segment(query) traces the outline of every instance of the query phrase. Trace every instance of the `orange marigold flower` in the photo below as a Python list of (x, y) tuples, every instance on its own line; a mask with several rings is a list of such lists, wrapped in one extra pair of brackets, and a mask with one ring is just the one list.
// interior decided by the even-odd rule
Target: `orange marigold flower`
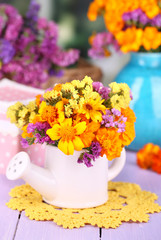
[[(39, 114), (38, 117), (39, 117), (41, 122), (43, 122), (47, 121), (50, 125), (51, 126), (52, 126), (56, 123), (61, 122), (63, 121), (65, 117), (64, 115), (64, 111), (63, 102), (61, 101), (59, 102), (54, 106), (48, 105), (47, 106), (46, 102), (42, 102), (39, 110)], [(34, 120), (35, 122), (35, 119)]]
[(121, 17), (120, 15), (120, 17), (118, 16), (115, 17), (115, 21), (113, 21), (113, 12), (107, 12), (106, 14), (105, 12), (104, 18), (105, 24), (107, 29), (114, 34), (114, 35), (122, 30), (124, 26), (124, 22)]
[(63, 84), (56, 84), (54, 88), (52, 89), (56, 91), (61, 91), (62, 85)]
[(83, 143), (85, 148), (88, 147), (90, 147), (91, 143), (95, 138), (95, 134), (94, 133), (99, 129), (100, 125), (101, 124), (94, 122), (90, 122), (92, 123), (87, 124), (87, 128), (86, 129), (80, 136), (81, 139)]
[(96, 35), (95, 31), (89, 38), (88, 40), (90, 45), (94, 44), (93, 43), (93, 41)]
[(91, 4), (90, 2), (89, 8), (87, 14), (87, 16), (90, 21), (94, 21), (96, 20), (98, 15), (102, 15), (101, 14), (103, 11), (105, 7), (106, 0), (97, 0), (93, 1)]
[(73, 117), (73, 124), (75, 125), (82, 121), (85, 121), (88, 126), (89, 122), (89, 119), (86, 118), (85, 114), (75, 114)]
[(120, 46), (121, 51), (125, 53), (129, 52), (130, 51), (138, 51), (141, 45), (142, 45), (142, 41), (143, 31), (142, 29), (138, 29), (135, 27), (131, 27), (133, 28), (128, 28), (124, 31), (121, 31), (115, 35), (116, 38)]
[(122, 149), (122, 142), (119, 137), (120, 134), (116, 132), (118, 131), (114, 129), (100, 128), (97, 133), (96, 138), (100, 144), (102, 148), (101, 156), (103, 156), (105, 154), (107, 156), (108, 160), (112, 160), (113, 159), (120, 156)]
[(160, 148), (156, 156), (156, 154), (155, 154), (152, 159), (152, 170), (160, 174), (161, 174), (161, 150)]
[(39, 95), (36, 96), (36, 100), (34, 101), (36, 101), (36, 105), (39, 106), (41, 102), (41, 97), (43, 96), (39, 94)]
[(136, 117), (134, 111), (129, 107), (125, 108), (127, 109), (121, 109), (121, 113), (126, 117), (127, 117), (127, 122), (134, 123), (136, 121)]
[(120, 112), (125, 116), (123, 117), (127, 117), (127, 121), (125, 123), (125, 131), (121, 133), (119, 137), (120, 137), (121, 140), (123, 145), (126, 146), (128, 145), (134, 140), (135, 136), (135, 128), (134, 123), (136, 120), (135, 114), (134, 114), (133, 110), (129, 107), (125, 109), (120, 110), (122, 111)]
[(159, 32), (158, 31), (155, 27), (146, 27), (144, 31), (143, 36), (142, 43), (145, 49), (148, 51), (151, 49), (157, 49), (161, 44), (161, 33)]
[(107, 29), (114, 34), (114, 35), (122, 30), (124, 26), (124, 22), (122, 18), (122, 15), (126, 12), (132, 11), (138, 8), (139, 8), (139, 0), (132, 1), (128, 0), (120, 0), (118, 5), (118, 0), (110, 0), (106, 1), (104, 18), (105, 24)]
[(153, 18), (159, 14), (160, 10), (159, 6), (157, 2), (157, 0), (141, 0), (140, 2), (140, 6), (143, 11), (145, 12), (148, 17), (152, 19)]
[(32, 137), (33, 137), (32, 133), (28, 133), (27, 130), (28, 125), (26, 125), (22, 128), (22, 132), (23, 131), (21, 136), (23, 137), (21, 138)]
[(43, 121), (40, 115), (36, 115), (31, 122), (31, 123), (35, 124), (37, 122), (43, 122)]
[(152, 164), (154, 169), (155, 167), (156, 169), (157, 163), (156, 159), (153, 165), (153, 158), (154, 159), (158, 158), (157, 157), (160, 150), (159, 146), (155, 145), (151, 143), (146, 144), (142, 149), (140, 149), (137, 153), (137, 164), (142, 168), (147, 169), (152, 167)]

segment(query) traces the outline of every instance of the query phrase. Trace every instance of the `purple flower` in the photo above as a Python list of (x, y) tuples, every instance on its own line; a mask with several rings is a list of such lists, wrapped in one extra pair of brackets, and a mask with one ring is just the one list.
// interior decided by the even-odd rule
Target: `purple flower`
[(122, 18), (126, 23), (126, 21), (130, 21), (131, 19), (131, 12), (126, 12), (128, 13), (124, 13), (122, 16)]
[(94, 48), (95, 47), (96, 48), (100, 48), (105, 45), (110, 44), (113, 42), (113, 35), (111, 33), (107, 32), (101, 32), (103, 33), (98, 33), (95, 37), (92, 44)]
[(46, 122), (36, 122), (35, 124), (31, 123), (28, 124), (27, 131), (28, 133), (32, 133), (34, 135), (35, 139), (35, 141), (33, 142), (42, 144), (44, 143), (51, 144), (55, 144), (55, 141), (52, 141), (48, 135), (47, 136), (46, 131), (50, 128), (51, 128), (49, 124)]
[(43, 83), (47, 81), (48, 79), (48, 75), (41, 63), (37, 63), (27, 64), (24, 62), (23, 63), (23, 59), (18, 59), (20, 60), (14, 61), (13, 60), (8, 64), (4, 65), (2, 69), (4, 74), (10, 73), (13, 74), (13, 77), (17, 82), (22, 83), (27, 85), (31, 85), (34, 87), (42, 86), (41, 85), (41, 83)]
[(12, 79), (15, 81), (23, 84), (41, 88), (43, 83), (47, 82), (50, 76), (51, 75), (62, 76), (63, 72), (60, 67), (66, 67), (74, 63), (78, 60), (79, 56), (79, 51), (72, 49), (68, 51), (63, 51), (58, 45), (58, 27), (55, 22), (44, 19), (40, 19), (38, 16), (40, 5), (36, 3), (36, 0), (31, 0), (28, 10), (25, 17), (23, 18), (14, 7), (6, 4), (0, 4), (0, 12), (2, 12), (0, 19), (0, 41), (0, 60), (4, 63), (0, 71), (0, 78), (8, 76), (12, 76)]
[(139, 22), (144, 25), (148, 24), (150, 21), (150, 20), (143, 11), (139, 18)]
[(95, 161), (97, 157), (98, 158), (101, 154), (101, 151), (102, 149), (99, 143), (100, 142), (92, 142), (89, 152), (85, 152), (81, 154), (77, 162), (79, 163), (83, 163), (88, 167), (92, 167), (93, 165), (92, 166), (92, 161)]
[(118, 131), (116, 132), (124, 132), (125, 130), (125, 123), (127, 120), (127, 118), (122, 115), (120, 111), (113, 108), (110, 112), (110, 110), (106, 110), (106, 114), (102, 116), (102, 120), (103, 119), (101, 123), (103, 125), (107, 128), (112, 128), (110, 127), (118, 128)]
[(21, 144), (23, 148), (25, 148), (29, 147), (28, 141), (26, 139), (22, 138), (21, 139)]
[(36, 130), (41, 132), (43, 130), (46, 132), (50, 127), (50, 125), (46, 122), (41, 123), (43, 122), (36, 122), (35, 124), (31, 123), (29, 123), (27, 129), (28, 133), (32, 133)]
[(106, 100), (109, 99), (109, 94), (111, 90), (111, 89), (107, 87), (105, 87), (101, 88), (98, 92), (102, 97), (102, 98)]
[(79, 163), (83, 163), (88, 167), (92, 167), (93, 166), (91, 162), (91, 161), (93, 158), (94, 157), (90, 154), (86, 152), (82, 154), (84, 155), (80, 158), (79, 158), (77, 162)]
[(36, 125), (32, 123), (29, 123), (27, 127), (27, 132), (29, 133), (33, 133), (35, 131), (36, 127)]
[(24, 51), (27, 49), (25, 49), (29, 44), (34, 42), (36, 39), (35, 35), (34, 34), (31, 29), (27, 28), (25, 28), (23, 32), (19, 38), (19, 40), (18, 38), (15, 44), (15, 47), (17, 51)]
[(151, 22), (151, 21), (146, 15), (139, 7), (138, 9), (132, 10), (134, 11), (124, 13), (122, 17), (123, 20), (128, 24), (129, 21), (132, 21), (142, 23), (140, 24), (145, 25)]
[(94, 161), (96, 157), (97, 158), (100, 156), (102, 148), (101, 147), (99, 143), (100, 142), (92, 142), (91, 147), (92, 154), (94, 157)]
[(107, 100), (109, 98), (109, 94), (111, 90), (110, 88), (106, 87), (104, 87), (102, 83), (98, 82), (93, 82), (93, 86), (94, 90), (98, 92), (101, 96), (103, 99)]
[(118, 132), (117, 130), (118, 133), (126, 131), (125, 130), (125, 123), (123, 122), (124, 123), (120, 123), (118, 122), (117, 126), (118, 128)]
[(101, 58), (106, 56), (106, 53), (109, 45), (111, 45), (111, 44), (115, 46), (115, 44), (116, 46), (114, 37), (111, 33), (107, 32), (104, 32), (96, 34), (92, 42), (92, 46), (91, 49), (88, 50), (88, 55), (93, 58)]
[(121, 116), (121, 112), (118, 110), (114, 108), (110, 110), (112, 111), (111, 112), (116, 116)]
[(5, 64), (9, 63), (14, 56), (15, 54), (15, 50), (11, 43), (7, 40), (3, 39), (0, 39), (0, 60)]
[(158, 14), (157, 16), (152, 19), (152, 25), (153, 25), (159, 28), (161, 27), (161, 14)]
[(61, 70), (55, 70), (51, 68), (50, 70), (49, 68), (49, 75), (51, 76), (62, 77), (64, 74), (64, 70), (60, 69)]
[(131, 19), (136, 22), (140, 19), (139, 18), (143, 12), (142, 11), (140, 8), (137, 9), (131, 12)]
[(97, 48), (92, 48), (88, 50), (88, 56), (94, 59), (100, 59), (104, 57), (105, 57), (105, 52), (103, 48), (95, 49)]
[(102, 83), (100, 82), (94, 82), (92, 83), (94, 90), (98, 92), (100, 88), (104, 87)]
[(37, 33), (37, 31), (35, 25), (37, 23), (38, 19), (38, 14), (40, 9), (40, 5), (34, 0), (31, 0), (29, 6), (29, 8), (26, 14), (26, 23), (25, 21), (26, 26), (27, 26), (32, 29), (33, 32)]
[(23, 25), (23, 19), (16, 9), (10, 5), (6, 4), (1, 4), (0, 7), (0, 9), (4, 10), (6, 15), (7, 15), (7, 22), (5, 24), (6, 30), (5, 28), (4, 38), (7, 40), (12, 41), (12, 42), (16, 40), (19, 35)]
[(79, 56), (79, 50), (73, 49), (72, 49), (68, 51), (64, 51), (59, 48), (57, 48), (57, 49), (51, 57), (51, 59), (53, 62), (55, 64), (61, 67), (67, 67), (69, 65), (73, 64), (78, 60)]

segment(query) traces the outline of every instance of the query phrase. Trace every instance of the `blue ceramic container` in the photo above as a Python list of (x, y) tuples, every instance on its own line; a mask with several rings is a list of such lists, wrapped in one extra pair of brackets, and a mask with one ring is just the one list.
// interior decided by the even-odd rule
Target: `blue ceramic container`
[(134, 150), (138, 150), (146, 144), (150, 142), (157, 144), (161, 146), (161, 53), (132, 53), (131, 58), (129, 62), (118, 75), (115, 80), (115, 81), (119, 83), (124, 82), (128, 84), (132, 91), (133, 95), (133, 100), (131, 103), (131, 107), (134, 111), (137, 118), (135, 126), (136, 133), (136, 137), (134, 141), (129, 145), (128, 149)]

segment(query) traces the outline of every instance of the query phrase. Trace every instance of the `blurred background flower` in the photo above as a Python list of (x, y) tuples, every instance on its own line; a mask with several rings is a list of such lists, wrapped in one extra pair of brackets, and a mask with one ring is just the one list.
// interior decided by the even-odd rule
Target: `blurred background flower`
[(74, 64), (78, 61), (79, 57), (79, 50), (73, 49), (63, 50), (63, 48), (59, 46), (58, 41), (58, 25), (53, 21), (48, 20), (39, 16), (39, 11), (41, 7), (36, 0), (31, 0), (28, 5), (25, 14), (21, 14), (18, 9), (13, 6), (9, 4), (3, 3), (0, 4), (0, 63), (1, 61), (0, 78), (6, 77), (17, 82), (22, 83), (26, 85), (31, 85), (34, 87), (41, 87), (42, 84), (48, 81), (51, 75), (55, 75), (60, 76), (62, 73), (61, 69), (70, 65)]
[[(92, 64), (94, 64), (101, 68), (104, 74), (103, 81), (106, 85), (107, 84), (112, 81), (117, 74), (121, 69), (129, 60), (129, 54), (121, 55), (115, 52), (115, 49), (109, 49), (113, 53), (109, 59), (89, 59), (87, 55), (88, 50), (90, 46), (88, 39), (94, 29), (97, 33), (105, 30), (104, 23), (102, 18), (98, 18), (96, 22), (90, 22), (87, 17), (87, 13), (89, 5), (93, 0), (67, 0), (69, 1), (63, 0), (36, 0), (41, 6), (39, 13), (39, 16), (47, 18), (49, 20), (54, 20), (59, 26), (59, 37), (58, 42), (61, 47), (65, 49), (70, 48), (76, 48), (80, 50), (81, 57), (88, 58)], [(27, 12), (30, 0), (24, 0), (26, 1), (18, 0), (0, 0), (0, 3), (7, 3), (13, 5), (23, 16)]]

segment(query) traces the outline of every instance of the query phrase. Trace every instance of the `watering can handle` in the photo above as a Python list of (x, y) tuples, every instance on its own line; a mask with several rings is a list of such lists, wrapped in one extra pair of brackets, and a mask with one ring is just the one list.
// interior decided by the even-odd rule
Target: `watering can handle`
[(121, 156), (117, 158), (114, 159), (111, 165), (108, 170), (108, 181), (112, 180), (114, 178), (120, 173), (123, 168), (125, 164), (126, 158), (126, 153), (124, 147), (121, 153)]

